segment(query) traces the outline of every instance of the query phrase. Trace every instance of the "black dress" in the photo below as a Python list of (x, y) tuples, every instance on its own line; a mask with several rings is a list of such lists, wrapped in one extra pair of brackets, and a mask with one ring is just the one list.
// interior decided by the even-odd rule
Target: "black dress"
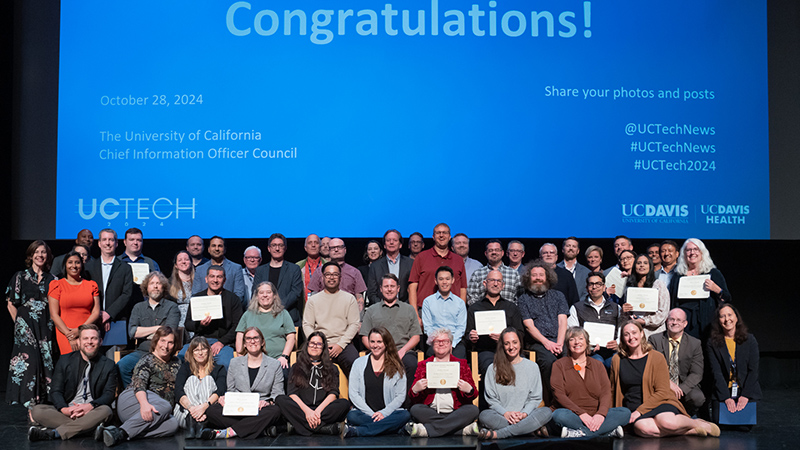
[[(623, 401), (623, 406), (627, 408), (632, 412), (636, 411), (643, 402), (643, 393), (642, 382), (645, 368), (648, 358), (648, 354), (642, 358), (636, 359), (626, 358), (622, 358), (620, 362), (619, 375), (622, 391), (624, 396)], [(637, 418), (637, 421), (642, 419), (654, 417), (660, 413), (669, 412), (676, 414), (682, 414), (675, 406), (666, 403), (660, 405)]]
[(50, 282), (56, 278), (48, 272), (44, 272), (37, 283), (35, 271), (30, 268), (14, 274), (6, 290), (7, 301), (17, 308), (17, 315), (14, 325), (14, 342), (10, 361), (6, 397), (6, 402), (13, 404), (21, 404), (29, 408), (36, 404), (46, 402), (54, 369), (52, 346), (54, 325), (50, 317), (47, 294)]

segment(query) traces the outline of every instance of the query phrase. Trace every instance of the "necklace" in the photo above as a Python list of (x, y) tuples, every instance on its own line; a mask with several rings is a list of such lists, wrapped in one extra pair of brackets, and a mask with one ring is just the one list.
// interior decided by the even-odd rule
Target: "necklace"
[[(579, 361), (574, 361), (573, 359), (573, 367), (576, 371), (580, 372), (583, 368)], [(584, 367), (585, 365), (585, 360), (584, 362)]]

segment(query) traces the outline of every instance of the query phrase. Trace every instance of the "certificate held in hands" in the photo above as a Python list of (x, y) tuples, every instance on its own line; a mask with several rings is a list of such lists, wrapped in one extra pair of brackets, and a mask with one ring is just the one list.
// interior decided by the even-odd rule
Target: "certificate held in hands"
[(426, 378), (428, 382), (428, 388), (434, 389), (443, 388), (457, 388), (460, 374), (460, 364), (457, 362), (428, 362), (426, 365)]
[(259, 409), (258, 407), (260, 398), (259, 393), (227, 392), (225, 395), (225, 404), (223, 408), (223, 416), (257, 416)]
[(608, 342), (615, 340), (615, 334), (616, 328), (614, 325), (587, 321), (583, 325), (584, 330), (589, 334), (590, 344), (592, 346), (598, 345), (605, 348)]
[(475, 321), (475, 328), (479, 336), (480, 335), (487, 335), (502, 332), (506, 327), (506, 315), (505, 311), (500, 310), (498, 311), (479, 311), (474, 313)]
[(641, 312), (656, 312), (658, 309), (658, 290), (655, 288), (649, 288), (629, 287), (626, 291), (626, 302), (632, 305), (634, 311)]
[(682, 277), (679, 279), (678, 294), (678, 298), (693, 299), (708, 298), (710, 295), (710, 291), (706, 290), (704, 287), (705, 280), (710, 279), (710, 275), (706, 274), (707, 275), (687, 276)]
[(133, 279), (134, 283), (140, 285), (144, 279), (150, 272), (149, 267), (147, 263), (128, 263), (132, 269)]
[(193, 297), (190, 299), (191, 319), (194, 321), (201, 321), (208, 316), (212, 319), (220, 319), (224, 317), (223, 312), (221, 295), (214, 295), (210, 296), (203, 296)]

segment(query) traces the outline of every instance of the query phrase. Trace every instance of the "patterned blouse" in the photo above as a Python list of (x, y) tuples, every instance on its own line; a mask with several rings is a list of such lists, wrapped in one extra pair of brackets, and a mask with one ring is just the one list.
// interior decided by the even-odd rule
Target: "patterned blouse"
[(152, 353), (148, 353), (141, 358), (135, 367), (129, 389), (133, 389), (134, 392), (145, 391), (151, 391), (160, 396), (174, 406), (175, 402), (175, 382), (176, 376), (181, 365), (181, 361), (176, 357), (167, 362), (162, 361)]

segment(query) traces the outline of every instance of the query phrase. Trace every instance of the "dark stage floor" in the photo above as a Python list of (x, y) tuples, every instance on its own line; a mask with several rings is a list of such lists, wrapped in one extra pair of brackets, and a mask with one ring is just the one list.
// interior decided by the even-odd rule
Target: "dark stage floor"
[[(750, 432), (724, 430), (720, 439), (680, 437), (660, 439), (645, 439), (629, 436), (622, 439), (571, 440), (553, 439), (546, 440), (534, 438), (505, 440), (480, 444), (472, 437), (459, 437), (420, 439), (396, 436), (389, 437), (361, 438), (342, 440), (336, 437), (303, 437), (282, 435), (276, 438), (264, 438), (249, 441), (237, 439), (213, 441), (184, 440), (182, 435), (169, 438), (132, 441), (116, 446), (120, 450), (139, 449), (148, 450), (219, 449), (226, 448), (247, 449), (269, 447), (276, 447), (284, 449), (303, 449), (311, 447), (333, 449), (355, 448), (414, 449), (424, 447), (443, 449), (475, 449), (481, 445), (483, 450), (562, 449), (662, 450), (744, 450), (767, 449), (772, 450), (800, 448), (796, 437), (800, 435), (800, 388), (790, 389), (769, 389), (764, 391), (765, 399), (759, 403), (759, 424)], [(64, 441), (28, 442), (27, 437), (27, 427), (23, 408), (3, 404), (0, 408), (0, 449), (73, 450), (102, 450), (106, 447), (88, 437)]]

